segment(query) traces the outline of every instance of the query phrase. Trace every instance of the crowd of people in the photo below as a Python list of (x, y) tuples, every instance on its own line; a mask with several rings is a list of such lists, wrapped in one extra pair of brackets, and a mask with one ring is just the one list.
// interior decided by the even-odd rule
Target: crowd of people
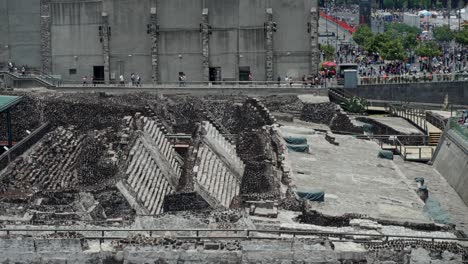
[(446, 50), (443, 55), (430, 58), (417, 56), (411, 53), (404, 61), (384, 61), (378, 52), (370, 53), (357, 46), (347, 45), (341, 47), (338, 51), (336, 55), (338, 63), (354, 63), (358, 65), (358, 73), (364, 82), (370, 82), (372, 78), (379, 78), (385, 80), (397, 76), (410, 79), (406, 81), (417, 81), (422, 79), (428, 81), (437, 80), (441, 81), (450, 80), (452, 74), (468, 74), (468, 60), (467, 62), (468, 49), (459, 47), (451, 50)]
[(27, 67), (24, 65), (20, 66), (14, 65), (16, 64), (10, 61), (7, 64), (8, 73), (9, 72), (15, 74), (22, 74), (20, 75), (25, 76), (27, 73)]

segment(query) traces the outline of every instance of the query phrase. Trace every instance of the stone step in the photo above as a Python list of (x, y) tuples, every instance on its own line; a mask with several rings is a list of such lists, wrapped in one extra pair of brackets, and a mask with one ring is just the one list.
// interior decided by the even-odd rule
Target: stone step
[(218, 168), (221, 166), (221, 162), (219, 159), (215, 158), (213, 162), (213, 164), (212, 169), (211, 169), (209, 174), (210, 180), (209, 186), (207, 186), (208, 191), (212, 194), (215, 198), (217, 193), (216, 186), (218, 184), (219, 180), (217, 172)]
[(223, 198), (225, 181), (226, 171), (226, 167), (223, 165), (220, 170), (219, 173), (219, 183), (217, 187), (217, 196), (216, 196), (218, 200), (222, 203), (223, 203)]
[(149, 195), (148, 195), (155, 179), (155, 165), (154, 161), (152, 161), (148, 170), (149, 174), (149, 179), (143, 191), (142, 200), (144, 202), (147, 200)]
[(146, 208), (150, 208), (152, 206), (154, 199), (156, 196), (158, 187), (162, 180), (161, 170), (155, 165), (156, 169), (153, 182), (150, 188), (148, 198), (146, 199), (144, 204)]
[[(132, 161), (131, 161), (127, 171), (127, 175), (130, 175), (130, 177), (133, 177), (135, 173), (135, 171), (138, 166), (139, 160), (140, 162), (141, 155), (144, 150), (139, 140), (137, 140), (136, 144), (138, 147), (138, 148), (136, 152), (133, 156), (133, 157)], [(132, 179), (129, 178), (131, 181), (133, 178)]]
[(199, 183), (203, 185), (206, 180), (207, 170), (208, 162), (210, 158), (212, 153), (206, 148), (203, 148), (202, 150), (202, 154), (200, 158), (199, 170), (198, 175), (198, 179)]
[(149, 155), (146, 151), (142, 151), (144, 152), (140, 155), (138, 163), (134, 166), (136, 166), (134, 173), (135, 175), (131, 183), (130, 184), (131, 187), (136, 188), (137, 184), (140, 179), (140, 175), (145, 161), (149, 156)]
[(145, 174), (142, 182), (138, 191), (139, 198), (144, 201), (144, 196), (146, 191), (147, 192), (152, 175), (152, 171), (151, 166), (154, 161), (153, 161), (151, 157), (147, 162), (148, 164), (146, 168), (145, 169)]
[(217, 155), (212, 155), (210, 159), (210, 160), (207, 172), (207, 177), (208, 177), (206, 182), (204, 185), (205, 188), (211, 193), (213, 193), (209, 190), (212, 189), (212, 185), (214, 180), (213, 173), (214, 167), (216, 163), (218, 160), (216, 156)]
[(155, 178), (154, 183), (151, 188), (150, 195), (146, 202), (145, 203), (149, 211), (152, 206), (153, 206), (156, 199), (158, 195), (158, 191), (160, 187), (164, 180), (164, 176), (162, 170), (159, 170), (161, 169), (157, 167), (156, 170), (156, 174)]
[(213, 173), (213, 177), (215, 180), (214, 185), (213, 183), (213, 188), (212, 193), (213, 191), (213, 195), (219, 202), (219, 194), (222, 189), (220, 188), (221, 178), (221, 172), (224, 166), (220, 160), (218, 160), (219, 162)]
[(148, 173), (149, 169), (150, 163), (152, 160), (151, 156), (149, 154), (145, 159), (141, 166), (142, 167), (141, 172), (139, 175), (139, 179), (134, 189), (138, 196), (139, 199), (141, 196), (140, 191), (144, 188), (149, 172)]
[(159, 186), (157, 193), (157, 195), (152, 207), (150, 208), (149, 208), (151, 213), (154, 214), (158, 209), (161, 204), (163, 199), (164, 199), (164, 195), (165, 191), (168, 186), (168, 182), (164, 180)]

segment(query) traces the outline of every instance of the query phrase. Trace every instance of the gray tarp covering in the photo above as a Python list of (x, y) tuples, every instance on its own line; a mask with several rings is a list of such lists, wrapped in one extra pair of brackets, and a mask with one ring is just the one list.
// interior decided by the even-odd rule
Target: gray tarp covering
[(382, 150), (380, 150), (378, 154), (378, 157), (384, 159), (388, 159), (393, 160), (393, 157), (394, 155), (392, 151)]
[(306, 145), (295, 145), (287, 144), (288, 149), (292, 151), (298, 152), (309, 153), (309, 145), (305, 144)]
[(307, 139), (304, 137), (297, 137), (287, 136), (289, 137), (284, 137), (284, 141), (285, 140), (287, 144), (298, 145), (302, 145), (307, 144)]
[(436, 223), (443, 224), (451, 224), (453, 223), (448, 214), (444, 210), (441, 205), (438, 201), (431, 197), (429, 197), (426, 201), (423, 211), (433, 219)]
[(322, 191), (310, 191), (308, 192), (297, 192), (298, 197), (301, 199), (305, 199), (310, 201), (314, 201), (323, 202), (325, 198), (325, 193)]

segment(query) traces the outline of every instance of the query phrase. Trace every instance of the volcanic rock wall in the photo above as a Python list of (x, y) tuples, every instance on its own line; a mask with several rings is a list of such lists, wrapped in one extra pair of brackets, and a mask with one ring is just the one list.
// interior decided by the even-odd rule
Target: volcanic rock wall
[[(99, 159), (95, 157), (108, 158), (103, 156), (106, 137), (104, 131), (97, 132), (93, 135), (88, 135), (80, 133), (72, 126), (65, 128), (60, 126), (54, 131), (46, 135), (44, 139), (37, 145), (33, 148), (27, 157), (21, 157), (15, 160), (7, 169), (3, 174), (3, 188), (9, 188), (23, 190), (29, 190), (33, 187), (45, 190), (57, 190), (72, 189), (84, 183), (91, 184), (95, 184), (96, 179), (92, 183), (96, 171), (102, 174), (112, 174), (114, 169), (111, 163), (104, 166), (104, 162), (98, 164)], [(92, 169), (90, 165), (96, 165)]]

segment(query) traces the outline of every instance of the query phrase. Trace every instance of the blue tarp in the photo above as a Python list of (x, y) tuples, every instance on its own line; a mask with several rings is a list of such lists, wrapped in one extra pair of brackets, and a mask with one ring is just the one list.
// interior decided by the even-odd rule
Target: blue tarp
[(382, 150), (380, 150), (378, 154), (378, 156), (379, 158), (393, 160), (393, 157), (394, 155), (392, 151)]
[(301, 199), (305, 199), (311, 201), (325, 202), (324, 201), (325, 197), (325, 193), (322, 191), (310, 191), (308, 192), (297, 192), (298, 197)]
[(426, 201), (425, 205), (423, 209), (424, 213), (431, 217), (436, 223), (443, 224), (452, 224), (453, 222), (447, 212), (443, 209), (441, 205), (438, 201), (431, 197), (429, 197)]
[(292, 151), (298, 152), (309, 153), (309, 145), (305, 144), (307, 145), (295, 145), (287, 144), (288, 149)]
[(287, 144), (298, 145), (302, 145), (307, 144), (307, 139), (304, 137), (297, 137), (287, 136), (289, 137), (284, 137), (284, 141), (285, 140)]

